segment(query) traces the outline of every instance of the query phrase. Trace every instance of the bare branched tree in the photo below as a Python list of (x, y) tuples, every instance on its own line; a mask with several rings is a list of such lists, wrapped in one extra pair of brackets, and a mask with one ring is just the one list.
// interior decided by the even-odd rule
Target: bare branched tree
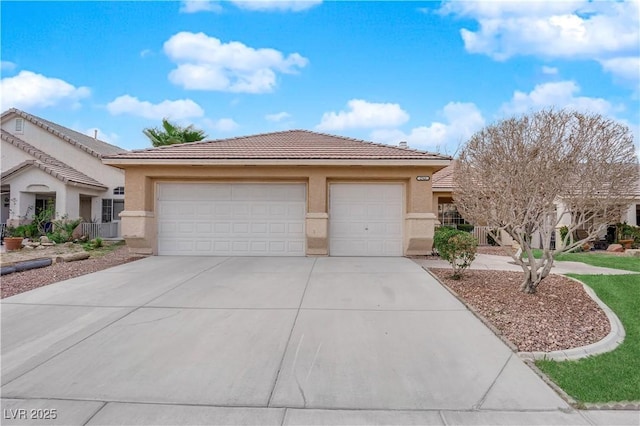
[[(597, 114), (586, 114), (568, 111), (544, 110), (530, 115), (507, 119), (485, 128), (474, 135), (462, 150), (454, 172), (454, 201), (463, 217), (470, 222), (496, 230), (492, 236), (503, 246), (502, 236), (505, 231), (522, 249), (512, 258), (522, 267), (524, 274), (521, 291), (534, 294), (538, 285), (550, 272), (555, 254), (572, 250), (597, 236), (609, 224), (619, 222), (622, 214), (628, 207), (639, 178), (638, 160), (634, 151), (633, 137), (627, 127)], [(551, 248), (552, 237), (562, 224), (567, 224), (569, 231), (563, 241), (557, 243), (555, 250)], [(543, 254), (540, 259), (535, 259), (531, 244), (535, 234), (539, 237)], [(584, 230), (579, 238), (574, 238), (577, 229)]]

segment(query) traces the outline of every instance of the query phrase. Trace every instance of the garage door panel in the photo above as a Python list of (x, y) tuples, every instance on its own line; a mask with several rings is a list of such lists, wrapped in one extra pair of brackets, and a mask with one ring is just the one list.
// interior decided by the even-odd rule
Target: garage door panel
[(305, 241), (304, 224), (306, 209), (306, 190), (304, 184), (160, 184), (158, 191), (158, 254), (205, 255), (285, 255), (289, 256), (305, 254)]
[(403, 186), (399, 184), (333, 184), (330, 188), (330, 213), (329, 222), (330, 256), (402, 256), (402, 228), (404, 212), (403, 203)]
[(220, 200), (231, 200), (231, 188), (225, 184), (208, 184), (206, 185), (190, 184), (188, 192), (184, 190), (186, 184), (174, 183), (176, 184), (161, 184), (159, 190), (159, 200), (186, 201), (193, 201), (213, 199)]
[(300, 223), (290, 223), (285, 225), (287, 225), (287, 230), (289, 234), (297, 235), (300, 237), (304, 237), (304, 224)]

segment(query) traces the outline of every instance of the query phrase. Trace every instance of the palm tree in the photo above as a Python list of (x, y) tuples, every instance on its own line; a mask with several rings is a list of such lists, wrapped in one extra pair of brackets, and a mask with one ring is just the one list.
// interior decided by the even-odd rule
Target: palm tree
[(184, 127), (169, 122), (167, 118), (163, 118), (162, 123), (162, 128), (146, 128), (142, 131), (150, 140), (154, 147), (191, 142), (196, 142), (205, 139), (207, 136), (205, 132), (196, 128), (192, 125)]

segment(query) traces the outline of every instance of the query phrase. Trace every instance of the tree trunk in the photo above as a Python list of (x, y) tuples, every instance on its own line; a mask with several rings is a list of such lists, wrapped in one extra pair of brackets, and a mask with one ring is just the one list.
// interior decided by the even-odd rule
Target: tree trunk
[(536, 293), (537, 287), (540, 283), (543, 277), (539, 276), (535, 279), (531, 278), (531, 274), (526, 274), (525, 278), (520, 288), (521, 291), (528, 294), (532, 294)]

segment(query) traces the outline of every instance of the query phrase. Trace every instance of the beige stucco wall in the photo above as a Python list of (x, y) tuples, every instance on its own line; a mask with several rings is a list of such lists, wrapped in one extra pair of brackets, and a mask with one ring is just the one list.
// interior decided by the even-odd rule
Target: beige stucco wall
[(126, 189), (125, 202), (126, 210), (122, 215), (122, 234), (130, 247), (136, 251), (157, 254), (156, 193), (157, 182), (302, 182), (307, 184), (307, 205), (306, 228), (308, 255), (328, 255), (329, 185), (339, 182), (367, 183), (374, 182), (396, 182), (405, 184), (405, 200), (404, 253), (408, 255), (426, 254), (431, 250), (435, 219), (430, 181), (417, 181), (416, 176), (432, 175), (434, 171), (431, 167), (367, 166), (182, 166), (176, 165), (144, 166), (126, 165)]

